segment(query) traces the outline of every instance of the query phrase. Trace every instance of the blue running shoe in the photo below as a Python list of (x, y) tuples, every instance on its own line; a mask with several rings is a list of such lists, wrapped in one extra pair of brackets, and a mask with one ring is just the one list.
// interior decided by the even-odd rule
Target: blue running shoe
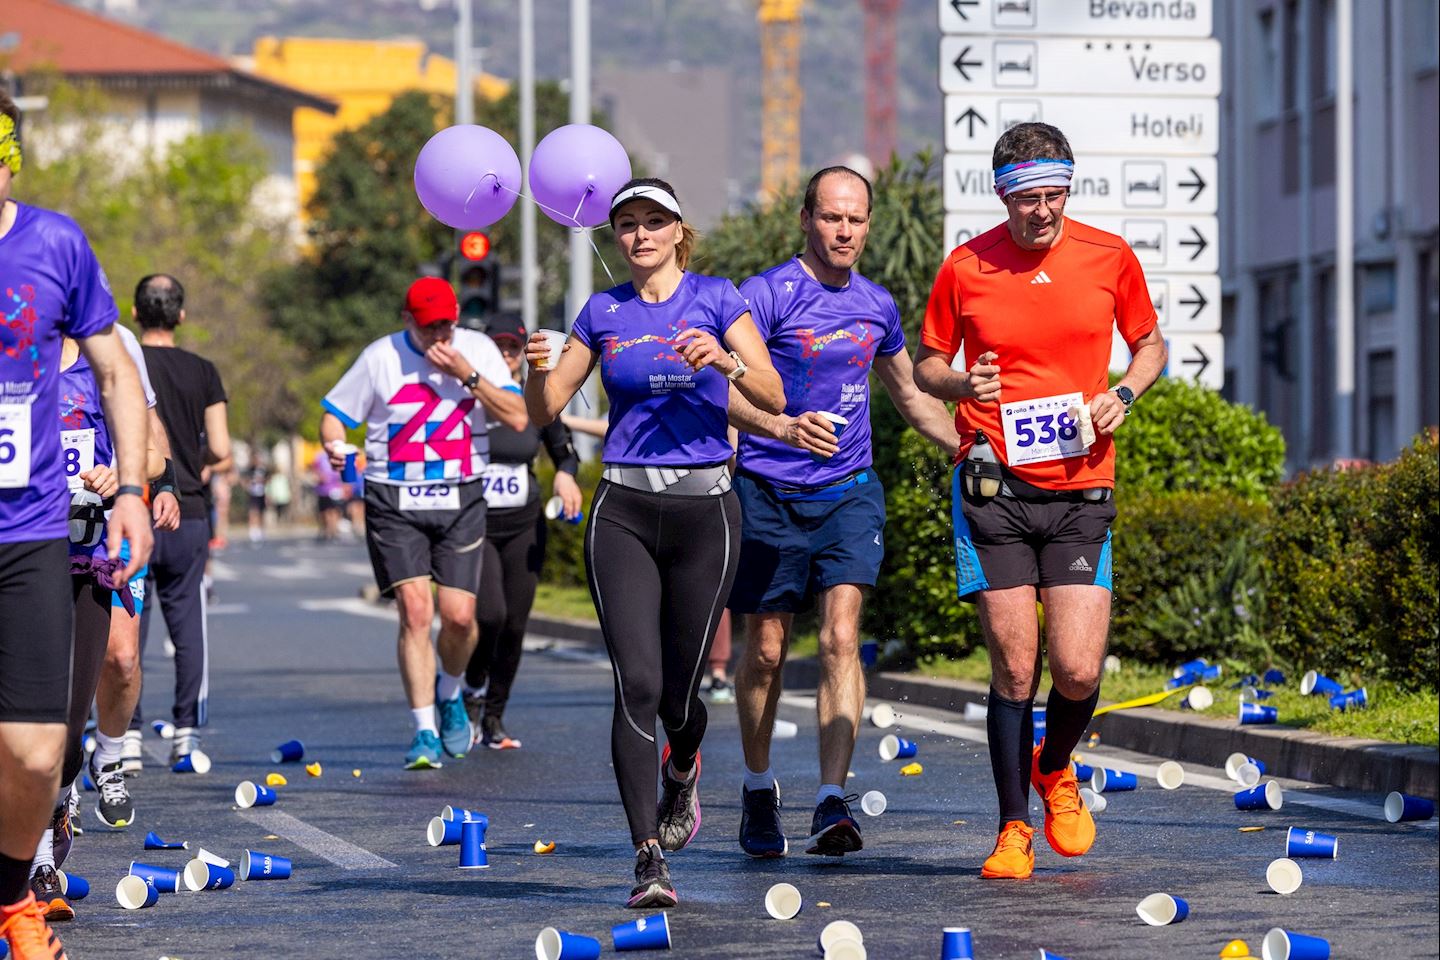
[(807, 841), (806, 854), (839, 857), (847, 853), (860, 851), (863, 847), (858, 824), (849, 810), (848, 803), (858, 800), (858, 796), (854, 794), (841, 798), (828, 795), (817, 807), (812, 820), (812, 834)]
[(415, 734), (405, 758), (405, 768), (409, 770), (429, 769), (442, 767), (440, 738), (433, 731), (423, 730)]
[(768, 789), (751, 791), (742, 786), (742, 813), (739, 840), (743, 850), (752, 858), (765, 859), (784, 857), (788, 851), (788, 842), (779, 817), (780, 799), (777, 783)]
[(456, 759), (463, 758), (471, 747), (474, 737), (474, 731), (464, 706), (463, 698), (458, 696), (450, 700), (437, 703), (437, 709), (439, 717), (440, 739), (443, 744), (445, 752)]

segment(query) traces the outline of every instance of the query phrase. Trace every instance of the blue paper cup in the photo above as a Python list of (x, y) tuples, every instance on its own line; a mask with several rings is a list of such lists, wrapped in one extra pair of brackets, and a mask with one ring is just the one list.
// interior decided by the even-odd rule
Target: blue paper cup
[(879, 746), (879, 756), (884, 761), (889, 761), (914, 757), (918, 752), (918, 746), (915, 742), (896, 735), (890, 734), (881, 739)]
[(1102, 769), (1095, 770), (1091, 782), (1093, 791), (1097, 793), (1132, 791), (1138, 789), (1138, 776), (1133, 773), (1126, 773), (1115, 770)]
[(430, 821), (427, 827), (427, 841), (430, 846), (434, 847), (460, 844), (462, 829), (464, 821), (456, 820), (447, 820), (442, 817), (436, 816)]
[(183, 841), (169, 842), (162, 839), (152, 831), (148, 832), (144, 840), (144, 849), (149, 850), (183, 850), (188, 849), (188, 842)]
[(442, 809), (441, 818), (447, 820), (452, 820), (464, 822), (469, 821), (481, 823), (483, 829), (488, 830), (489, 821), (488, 816), (480, 812), (458, 808), (448, 804)]
[(1274, 668), (1270, 668), (1265, 671), (1262, 678), (1263, 682), (1270, 685), (1279, 685), (1285, 683), (1285, 675), (1281, 670)]
[(151, 726), (155, 733), (163, 739), (173, 739), (175, 731), (174, 723), (161, 719), (156, 719), (151, 721)]
[(477, 821), (470, 820), (460, 822), (461, 827), (459, 869), (485, 869), (489, 867), (488, 856), (485, 844), (485, 825)]
[(601, 942), (594, 938), (547, 926), (538, 934), (535, 943), (536, 960), (597, 960), (601, 952)]
[(1287, 896), (1298, 890), (1303, 881), (1303, 873), (1299, 865), (1295, 861), (1288, 858), (1278, 858), (1270, 863), (1267, 868), (1266, 877), (1267, 883), (1274, 892)]
[(351, 451), (346, 453), (341, 472), (341, 480), (345, 483), (354, 483), (358, 481), (357, 460), (358, 451)]
[(571, 517), (565, 515), (563, 499), (557, 495), (546, 502), (544, 513), (548, 520), (561, 520), (572, 525), (579, 525), (584, 519), (585, 515), (583, 510), (578, 511), (576, 515)]
[(1136, 907), (1137, 914), (1147, 925), (1160, 926), (1181, 923), (1188, 917), (1189, 909), (1187, 900), (1163, 893), (1155, 893), (1144, 898)]
[(209, 772), (212, 766), (210, 758), (203, 751), (196, 749), (181, 757), (171, 766), (172, 772), (179, 773), (188, 773), (205, 774)]
[(234, 794), (236, 805), (243, 809), (259, 806), (268, 806), (276, 803), (278, 796), (277, 792), (272, 788), (247, 780), (238, 785)]
[(1204, 658), (1196, 658), (1181, 664), (1173, 669), (1172, 674), (1172, 678), (1182, 678), (1188, 674), (1195, 673), (1197, 674), (1204, 670), (1210, 663)]
[(298, 762), (304, 758), (304, 746), (301, 741), (292, 739), (277, 746), (271, 753), (271, 762), (276, 763), (285, 763)]
[(1343, 693), (1342, 684), (1311, 669), (1302, 678), (1300, 689), (1301, 695), (1319, 695), (1328, 696)]
[(764, 902), (767, 914), (773, 919), (782, 920), (789, 920), (799, 915), (803, 908), (803, 897), (798, 889), (792, 884), (782, 882), (772, 885), (767, 891)]
[(132, 861), (128, 871), (129, 875), (138, 877), (155, 887), (160, 893), (178, 893), (180, 888), (180, 876), (179, 871), (159, 866)]
[(236, 878), (235, 870), (215, 865), (199, 859), (194, 859), (188, 863), (183, 872), (183, 880), (186, 887), (191, 891), (226, 889), (234, 885)]
[(1257, 758), (1250, 757), (1243, 753), (1235, 752), (1228, 756), (1225, 765), (1225, 770), (1227, 777), (1240, 783), (1246, 788), (1256, 786), (1267, 769), (1266, 764)]
[(635, 950), (667, 950), (672, 947), (667, 914), (663, 912), (655, 916), (643, 917), (633, 921), (612, 926), (612, 937), (616, 952)]
[[(838, 444), (849, 423), (847, 418), (828, 411), (818, 411), (819, 415), (830, 423), (834, 431), (835, 439)], [(826, 462), (831, 458), (823, 457), (811, 452), (810, 456), (813, 462), (822, 463)]]
[(245, 850), (241, 855), (239, 877), (244, 881), (288, 879), (292, 872), (292, 863), (290, 859), (257, 851)]
[(848, 941), (863, 944), (863, 934), (859, 927), (851, 921), (845, 920), (837, 920), (829, 923), (822, 929), (817, 940), (817, 949), (823, 955), (838, 943)]
[(1089, 782), (1093, 777), (1096, 769), (1091, 765), (1076, 761), (1071, 763), (1078, 782)]
[(973, 946), (971, 930), (965, 927), (948, 927), (943, 929), (940, 956), (940, 960), (973, 960)]
[(1262, 960), (1329, 960), (1331, 955), (1329, 942), (1322, 938), (1305, 935), (1274, 927), (1266, 935), (1262, 943)]
[(84, 878), (77, 875), (68, 874), (62, 870), (57, 871), (62, 894), (72, 900), (81, 900), (90, 894), (90, 883)]
[(879, 642), (874, 639), (863, 641), (860, 646), (859, 654), (862, 665), (866, 668), (873, 668), (876, 664), (878, 660), (879, 650)]
[(1242, 688), (1241, 695), (1242, 699), (1257, 700), (1265, 700), (1274, 696), (1274, 692), (1269, 690), (1261, 689), (1251, 686)]
[(1198, 674), (1192, 672), (1178, 676), (1166, 681), (1165, 688), (1172, 690), (1198, 683), (1200, 678)]
[(142, 877), (128, 874), (118, 882), (116, 889), (116, 899), (125, 910), (133, 910), (151, 907), (159, 900), (159, 892), (155, 886)]
[(1292, 826), (1287, 832), (1286, 848), (1287, 856), (1291, 858), (1317, 858), (1338, 859), (1338, 840), (1335, 836), (1297, 828)]
[(1283, 802), (1283, 791), (1278, 783), (1272, 780), (1261, 785), (1257, 785), (1238, 792), (1234, 794), (1234, 802), (1237, 809), (1254, 811), (1273, 810), (1281, 809)]
[(1331, 709), (1337, 709), (1343, 712), (1353, 708), (1365, 708), (1368, 704), (1368, 697), (1366, 687), (1330, 696), (1329, 701)]
[(1243, 725), (1270, 724), (1276, 723), (1278, 719), (1278, 708), (1258, 704), (1242, 702), (1239, 706), (1238, 717), (1239, 723)]
[(1424, 798), (1404, 794), (1397, 791), (1389, 793), (1384, 804), (1385, 816), (1388, 822), (1419, 821), (1431, 819), (1435, 813), (1435, 806), (1434, 802)]
[(1221, 679), (1223, 672), (1223, 666), (1219, 664), (1208, 665), (1199, 671), (1196, 671), (1196, 675), (1202, 680), (1211, 681)]

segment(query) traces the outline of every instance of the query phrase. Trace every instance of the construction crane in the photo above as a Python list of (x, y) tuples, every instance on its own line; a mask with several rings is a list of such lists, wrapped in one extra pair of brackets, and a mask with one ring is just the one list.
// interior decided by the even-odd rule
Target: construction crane
[(865, 20), (864, 39), (866, 74), (865, 149), (870, 161), (878, 169), (888, 164), (897, 147), (896, 96), (896, 19), (902, 0), (862, 0)]
[(772, 199), (797, 182), (800, 174), (800, 124), (803, 96), (800, 80), (801, 16), (804, 0), (759, 0), (758, 19), (760, 25), (762, 70), (761, 75), (762, 98), (761, 193), (767, 199)]

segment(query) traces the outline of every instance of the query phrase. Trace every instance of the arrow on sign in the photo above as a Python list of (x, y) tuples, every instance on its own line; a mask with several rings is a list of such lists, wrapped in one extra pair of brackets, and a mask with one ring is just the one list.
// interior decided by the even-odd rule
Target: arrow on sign
[(1195, 249), (1189, 259), (1192, 261), (1196, 260), (1208, 246), (1208, 242), (1192, 223), (1190, 230), (1194, 239), (1184, 239), (1179, 241), (1179, 245), (1183, 247), (1194, 247)]
[(977, 119), (982, 126), (988, 126), (987, 120), (972, 107), (967, 107), (967, 110), (957, 117), (955, 121), (956, 126), (963, 121), (968, 121), (967, 136), (974, 138), (975, 132), (975, 123)]
[(966, 68), (969, 67), (979, 67), (983, 65), (983, 61), (966, 59), (972, 48), (967, 45), (960, 53), (955, 60), (953, 64), (962, 77), (967, 82), (971, 81), (971, 77)]
[(1181, 360), (1182, 366), (1188, 367), (1195, 364), (1199, 364), (1199, 368), (1193, 371), (1193, 376), (1198, 379), (1210, 365), (1211, 361), (1209, 357), (1203, 350), (1198, 343), (1192, 344), (1196, 356), (1185, 358)]
[(1208, 300), (1194, 283), (1189, 285), (1194, 299), (1181, 299), (1177, 302), (1182, 306), (1193, 306), (1194, 308), (1189, 318), (1191, 320), (1195, 320), (1208, 304)]
[(1196, 169), (1193, 166), (1188, 169), (1193, 180), (1181, 181), (1176, 185), (1181, 188), (1194, 188), (1194, 191), (1188, 201), (1193, 203), (1204, 190), (1207, 184)]
[(951, 6), (962, 20), (968, 21), (969, 17), (964, 8), (977, 6), (980, 0), (951, 0)]

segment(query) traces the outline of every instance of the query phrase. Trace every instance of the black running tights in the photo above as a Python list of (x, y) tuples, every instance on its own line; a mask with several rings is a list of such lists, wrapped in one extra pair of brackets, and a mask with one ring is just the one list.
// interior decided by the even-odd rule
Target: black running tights
[[(61, 787), (70, 784), (80, 772), (84, 760), (83, 737), (107, 652), (112, 604), (112, 591), (97, 585), (91, 577), (71, 576), (74, 599), (74, 640), (66, 742)], [(129, 616), (123, 608), (118, 611), (118, 616)]]
[[(477, 601), (478, 642), (466, 669), (467, 683), (472, 687), (487, 686), (483, 714), (499, 718), (503, 715), (521, 659), (524, 635), (533, 603), (544, 558), (546, 541), (546, 524), (538, 501), (512, 511), (492, 510), (487, 517), (487, 528)], [(507, 519), (512, 512), (519, 515), (513, 521)]]
[(655, 718), (662, 720), (676, 769), (690, 770), (700, 749), (708, 717), (698, 689), (709, 648), (735, 576), (739, 555), (740, 511), (735, 493), (700, 497), (654, 494), (602, 481), (595, 497), (585, 541), (586, 563), (590, 588), (614, 670), (615, 702), (611, 735), (612, 758), (633, 841), (638, 844), (657, 835), (657, 764)]

